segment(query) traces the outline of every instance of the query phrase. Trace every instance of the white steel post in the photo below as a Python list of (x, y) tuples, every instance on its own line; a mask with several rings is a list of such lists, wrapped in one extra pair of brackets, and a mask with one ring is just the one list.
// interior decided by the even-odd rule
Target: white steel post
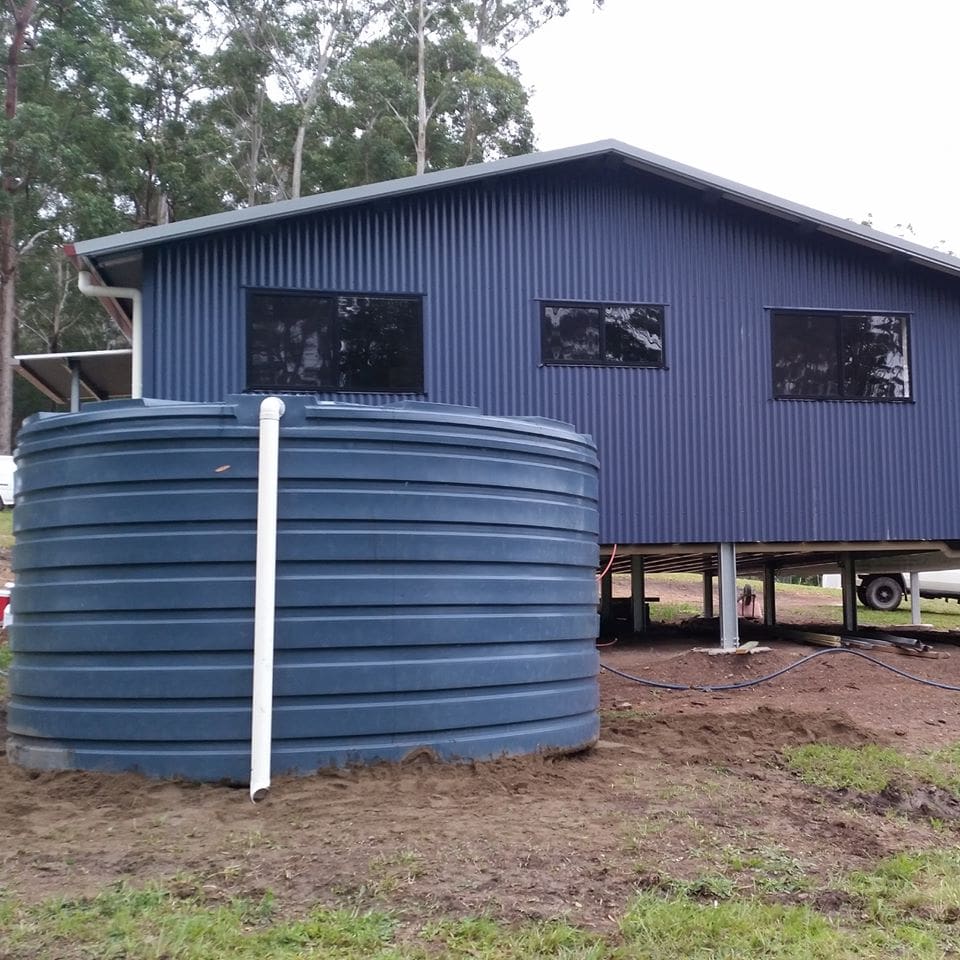
[(80, 408), (81, 385), (79, 363), (76, 359), (69, 360), (70, 382), (70, 412), (78, 412)]
[(721, 543), (718, 550), (719, 558), (720, 639), (723, 650), (736, 650), (739, 646), (739, 639), (737, 609), (736, 564), (735, 543)]
[(921, 622), (919, 573), (916, 571), (910, 571), (911, 624), (918, 626)]

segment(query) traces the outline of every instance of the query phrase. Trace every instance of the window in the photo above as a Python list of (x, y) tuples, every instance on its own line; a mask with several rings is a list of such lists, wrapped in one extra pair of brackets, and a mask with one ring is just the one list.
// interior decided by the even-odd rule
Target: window
[(867, 400), (903, 400), (910, 398), (910, 387), (907, 342), (907, 317), (899, 314), (877, 314), (775, 311), (772, 316), (773, 389), (775, 398)]
[(253, 390), (387, 392), (396, 393), (423, 392), (422, 305), (420, 298), (358, 295), (321, 295), (309, 293), (254, 292), (249, 293), (247, 312), (247, 388)]
[(662, 367), (664, 363), (663, 338), (664, 307), (660, 305), (542, 302), (541, 310), (542, 363), (547, 364), (601, 364), (605, 365)]

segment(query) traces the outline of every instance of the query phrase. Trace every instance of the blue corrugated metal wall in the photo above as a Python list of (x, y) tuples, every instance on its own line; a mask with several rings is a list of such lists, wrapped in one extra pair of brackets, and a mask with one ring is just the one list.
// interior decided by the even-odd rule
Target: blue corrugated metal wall
[[(553, 416), (595, 436), (601, 455), (601, 541), (639, 543), (960, 538), (957, 479), (960, 456), (954, 433), (960, 400), (960, 283), (716, 202), (645, 176), (599, 166), (520, 175), (359, 208), (323, 213), (167, 246), (151, 252), (145, 274), (147, 313), (147, 396), (213, 401), (245, 387), (243, 298), (245, 286), (425, 294), (426, 391), (430, 400), (477, 405), (490, 414)], [(772, 400), (768, 306), (910, 312), (913, 403), (802, 402)], [(538, 297), (666, 303), (667, 369), (540, 366)]]

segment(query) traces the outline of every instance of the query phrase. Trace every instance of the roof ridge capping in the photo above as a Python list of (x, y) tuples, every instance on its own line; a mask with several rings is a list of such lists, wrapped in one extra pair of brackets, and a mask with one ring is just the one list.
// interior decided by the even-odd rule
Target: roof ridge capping
[(821, 232), (871, 248), (903, 256), (912, 262), (960, 276), (960, 258), (770, 194), (610, 138), (576, 146), (529, 154), (349, 188), (229, 211), (77, 242), (64, 248), (71, 257), (88, 258), (135, 251), (144, 247), (281, 218), (392, 197), (605, 155), (618, 156), (629, 166), (707, 192), (718, 193), (724, 199), (796, 223), (809, 223)]

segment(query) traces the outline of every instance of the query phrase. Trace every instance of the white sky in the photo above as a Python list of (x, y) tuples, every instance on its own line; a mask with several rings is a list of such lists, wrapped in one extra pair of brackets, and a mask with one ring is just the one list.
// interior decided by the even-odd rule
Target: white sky
[[(960, 2), (956, 0), (808, 0), (788, 5), (776, 0), (607, 0), (603, 11), (592, 12), (590, 0), (571, 0), (572, 13), (547, 25), (514, 51), (525, 83), (535, 89), (531, 104), (540, 150), (565, 147), (610, 137), (808, 206), (859, 221), (871, 214), (875, 228), (960, 254)], [(897, 225), (910, 223), (914, 234)]]

